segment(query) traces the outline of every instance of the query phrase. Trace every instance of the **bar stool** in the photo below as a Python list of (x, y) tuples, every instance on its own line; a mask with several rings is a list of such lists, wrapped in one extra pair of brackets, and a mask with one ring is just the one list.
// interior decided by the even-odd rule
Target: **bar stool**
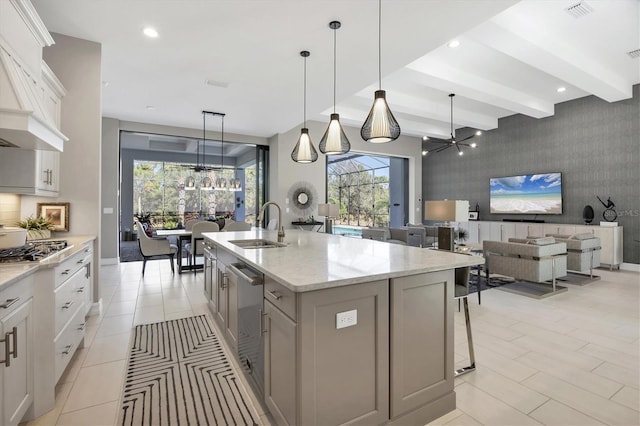
[(471, 324), (468, 305), (469, 287), (469, 277), (470, 267), (455, 268), (455, 277), (454, 296), (459, 302), (462, 298), (463, 303), (469, 352), (470, 361), (470, 365), (455, 370), (454, 376), (456, 377), (470, 372), (475, 371), (475, 357), (472, 336)]

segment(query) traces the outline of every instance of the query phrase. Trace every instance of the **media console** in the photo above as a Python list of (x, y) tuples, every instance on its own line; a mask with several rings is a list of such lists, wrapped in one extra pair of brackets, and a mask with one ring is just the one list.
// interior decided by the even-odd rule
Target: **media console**
[(542, 223), (546, 222), (542, 219), (520, 219), (506, 218), (501, 220), (504, 222), (521, 222), (538, 223)]

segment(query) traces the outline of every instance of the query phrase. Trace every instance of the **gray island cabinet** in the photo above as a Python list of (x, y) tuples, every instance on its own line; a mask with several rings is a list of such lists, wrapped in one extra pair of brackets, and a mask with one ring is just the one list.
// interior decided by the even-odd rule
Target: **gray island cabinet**
[(425, 424), (455, 408), (453, 349), (454, 269), (478, 264), (476, 257), (311, 232), (286, 230), (285, 247), (258, 248), (241, 248), (232, 241), (255, 239), (276, 241), (276, 231), (254, 231), (205, 234), (208, 253), (205, 270), (205, 289), (211, 310), (233, 351), (239, 347), (234, 335), (250, 333), (243, 318), (242, 282), (229, 286), (228, 264), (245, 265), (261, 274), (263, 298), (257, 327), (261, 340), (260, 351), (264, 366), (253, 365), (239, 356), (239, 363), (252, 377), (252, 386), (278, 425), (409, 424)]

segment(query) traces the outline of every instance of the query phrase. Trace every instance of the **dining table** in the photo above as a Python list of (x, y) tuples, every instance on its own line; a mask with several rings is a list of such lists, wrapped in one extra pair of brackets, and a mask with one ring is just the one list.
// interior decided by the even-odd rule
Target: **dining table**
[(178, 273), (195, 269), (203, 265), (183, 265), (183, 254), (182, 256), (183, 244), (185, 242), (190, 242), (192, 234), (192, 230), (180, 229), (164, 229), (162, 230), (157, 230), (155, 234), (159, 237), (164, 237), (175, 236), (177, 239), (177, 258), (176, 260), (178, 268), (177, 267)]

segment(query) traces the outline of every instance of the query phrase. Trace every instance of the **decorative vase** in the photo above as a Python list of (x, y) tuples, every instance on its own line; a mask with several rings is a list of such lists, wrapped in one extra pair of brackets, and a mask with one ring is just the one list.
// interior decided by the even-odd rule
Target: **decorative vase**
[(51, 238), (51, 231), (49, 230), (38, 230), (34, 229), (32, 230), (27, 230), (27, 238), (26, 236), (27, 241), (36, 240), (48, 239)]

